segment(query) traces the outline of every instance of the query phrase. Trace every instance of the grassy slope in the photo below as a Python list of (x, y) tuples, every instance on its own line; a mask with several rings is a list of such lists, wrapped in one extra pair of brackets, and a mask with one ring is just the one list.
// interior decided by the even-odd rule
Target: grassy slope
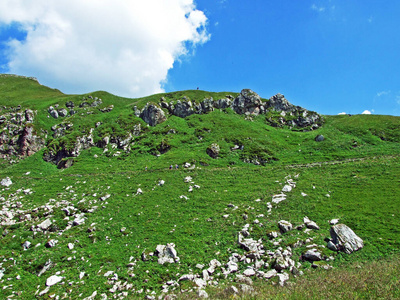
[[(241, 252), (236, 243), (236, 234), (245, 223), (241, 214), (248, 213), (250, 223), (260, 214), (265, 214), (272, 195), (280, 191), (285, 176), (298, 174), (297, 187), (287, 200), (278, 205), (271, 216), (260, 218), (265, 227), (253, 226), (252, 237), (265, 239), (266, 249), (275, 249), (266, 237), (267, 231), (276, 230), (276, 222), (283, 218), (298, 225), (306, 214), (322, 228), (315, 235), (315, 241), (323, 244), (323, 239), (329, 235), (328, 219), (339, 218), (365, 240), (365, 249), (349, 256), (338, 254), (334, 264), (339, 265), (348, 260), (362, 262), (399, 254), (400, 244), (398, 239), (399, 193), (400, 162), (398, 157), (400, 118), (385, 116), (327, 116), (325, 125), (316, 132), (297, 132), (269, 127), (261, 115), (250, 122), (229, 111), (216, 111), (206, 115), (194, 115), (186, 119), (172, 117), (166, 122), (148, 130), (144, 137), (137, 139), (132, 153), (118, 157), (106, 156), (97, 147), (84, 151), (71, 169), (61, 170), (44, 162), (40, 152), (14, 165), (3, 165), (0, 171), (0, 179), (10, 175), (14, 183), (9, 190), (2, 190), (0, 195), (6, 198), (17, 192), (25, 210), (46, 204), (51, 199), (70, 201), (82, 211), (95, 205), (101, 206), (82, 226), (74, 227), (60, 237), (55, 233), (34, 235), (29, 229), (34, 222), (0, 229), (9, 233), (0, 240), (0, 259), (16, 258), (18, 263), (7, 269), (2, 286), (13, 284), (13, 291), (22, 291), (26, 299), (32, 298), (38, 284), (43, 291), (45, 279), (57, 271), (65, 271), (66, 282), (74, 281), (69, 296), (75, 299), (81, 292), (85, 298), (95, 290), (101, 293), (110, 288), (102, 274), (109, 270), (116, 271), (121, 279), (133, 284), (135, 288), (143, 287), (157, 290), (161, 284), (178, 273), (183, 274), (195, 269), (197, 263), (207, 264), (213, 257), (223, 261), (233, 252)], [(14, 106), (19, 104), (38, 109), (38, 117), (46, 128), (60, 121), (47, 119), (47, 106), (83, 97), (65, 95), (19, 78), (0, 78), (1, 105)], [(112, 113), (72, 119), (78, 126), (91, 126), (100, 119), (106, 124), (132, 115), (131, 106), (136, 105), (142, 107), (148, 101), (157, 101), (162, 94), (140, 99), (124, 99), (102, 92), (91, 94), (103, 99), (103, 104), (116, 106)], [(175, 242), (181, 265), (159, 266), (156, 261), (143, 262), (139, 259), (143, 251), (154, 251), (157, 244), (163, 244)], [(277, 159), (264, 167), (242, 163), (241, 152), (229, 151), (236, 144), (243, 144), (247, 155), (266, 154)], [(209, 164), (194, 170), (167, 170), (168, 165), (186, 162)], [(165, 138), (173, 148), (158, 158), (148, 153)], [(216, 141), (221, 147), (221, 158), (215, 161), (205, 154), (206, 147)], [(202, 99), (211, 95), (216, 99), (223, 96), (200, 91), (185, 91), (177, 97), (187, 95), (192, 99)], [(41, 278), (34, 274), (50, 257), (56, 265)], [(189, 174), (201, 188), (191, 193), (183, 179)], [(136, 277), (130, 277), (126, 266), (131, 256), (139, 260), (134, 270)], [(53, 219), (60, 228), (65, 227), (64, 213), (56, 209)], [(303, 235), (295, 232), (283, 236), (284, 243), (290, 244)], [(55, 248), (48, 249), (43, 246), (51, 237), (60, 240)], [(21, 245), (26, 239), (39, 246), (23, 252)], [(50, 290), (59, 295), (68, 290), (68, 286), (56, 285)], [(107, 193), (111, 194), (107, 204), (95, 200)], [(315, 134), (323, 134), (327, 139), (320, 143), (314, 141)], [(94, 222), (96, 230), (91, 237), (85, 230)], [(31, 195), (24, 195), (17, 190), (29, 188), (35, 192)], [(78, 276), (81, 271), (86, 272), (85, 283), (80, 282)], [(10, 288), (0, 290), (2, 297), (10, 296)], [(231, 202), (239, 207), (235, 212), (226, 207)], [(69, 242), (75, 243), (74, 253), (66, 247)], [(305, 248), (298, 248), (294, 254), (297, 259)], [(164, 134), (172, 127), (178, 133), (170, 135)], [(161, 187), (156, 184), (161, 178), (167, 183)], [(135, 195), (139, 186), (143, 191), (143, 195)], [(119, 232), (122, 227), (128, 228), (126, 234)], [(189, 200), (179, 199), (180, 195), (187, 195)], [(222, 214), (231, 214), (228, 219), (222, 218)], [(32, 99), (24, 103), (18, 99)], [(9, 84), (20, 87), (10, 89)], [(28, 83), (28, 89), (20, 88)], [(22, 280), (14, 280), (18, 274)], [(76, 257), (68, 262), (67, 257)], [(303, 191), (308, 197), (300, 196)], [(306, 164), (324, 162), (316, 165)]]

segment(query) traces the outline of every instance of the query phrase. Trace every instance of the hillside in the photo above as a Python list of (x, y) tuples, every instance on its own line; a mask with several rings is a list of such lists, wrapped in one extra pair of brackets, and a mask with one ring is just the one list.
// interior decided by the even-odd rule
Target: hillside
[[(0, 200), (2, 207), (0, 213), (0, 294), (2, 298), (27, 299), (39, 298), (74, 299), (150, 299), (168, 295), (192, 298), (208, 295), (212, 298), (225, 298), (235, 293), (251, 296), (254, 291), (261, 293), (272, 283), (280, 283), (286, 288), (292, 281), (310, 276), (308, 271), (314, 269), (339, 277), (331, 268), (344, 269), (350, 264), (365, 264), (394, 259), (393, 270), (398, 269), (399, 237), (400, 117), (365, 115), (323, 116), (292, 104), (279, 94), (264, 100), (251, 90), (215, 93), (195, 90), (161, 94), (137, 99), (121, 98), (102, 91), (81, 95), (68, 95), (41, 85), (34, 79), (0, 74)], [(350, 254), (327, 249), (333, 218), (351, 228), (363, 241), (363, 248)], [(391, 274), (386, 289), (362, 286), (356, 291), (361, 298), (400, 297), (399, 276)], [(319, 259), (307, 259), (305, 254), (311, 250), (319, 254)], [(282, 219), (291, 224), (290, 230), (283, 229)], [(279, 290), (277, 296), (285, 298), (285, 292)]]

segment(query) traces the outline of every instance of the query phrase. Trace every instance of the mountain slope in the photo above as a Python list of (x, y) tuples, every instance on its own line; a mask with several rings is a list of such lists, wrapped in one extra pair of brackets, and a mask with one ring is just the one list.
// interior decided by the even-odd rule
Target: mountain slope
[[(213, 298), (231, 296), (225, 288), (234, 285), (243, 293), (251, 292), (249, 281), (238, 275), (247, 274), (258, 291), (262, 291), (272, 283), (283, 282), (315, 268), (342, 267), (348, 261), (361, 264), (381, 258), (398, 257), (400, 248), (397, 222), (399, 213), (400, 141), (399, 135), (400, 118), (387, 116), (324, 116), (324, 124), (312, 132), (286, 125), (274, 127), (268, 119), (282, 114), (239, 115), (231, 107), (200, 114), (194, 113), (184, 118), (171, 114), (165, 109), (166, 121), (151, 127), (135, 113), (135, 106), (142, 111), (149, 102), (161, 107), (159, 98), (168, 103), (189, 100), (198, 103), (213, 96), (215, 100), (231, 95), (234, 100), (240, 93), (210, 93), (203, 91), (186, 91), (156, 95), (138, 99), (121, 98), (101, 91), (85, 95), (66, 95), (42, 86), (27, 78), (0, 76), (1, 136), (9, 136), (11, 131), (26, 137), (24, 143), (7, 139), (7, 147), (15, 149), (16, 154), (5, 153), (0, 165), (0, 204), (0, 294), (3, 298), (26, 299), (56, 297), (70, 299), (93, 297), (87, 299), (116, 298), (140, 299), (169, 294), (192, 298), (204, 290)], [(332, 218), (348, 226), (364, 241), (364, 248), (349, 255), (327, 249)], [(29, 147), (33, 136), (43, 140), (42, 148), (27, 156), (18, 153), (20, 147)], [(167, 245), (171, 254), (163, 265), (159, 263), (158, 251), (165, 248), (157, 245)], [(312, 262), (302, 257), (312, 248), (321, 254), (321, 261)], [(68, 151), (55, 165), (53, 159), (44, 160), (51, 152)], [(278, 224), (282, 219), (291, 222), (293, 229), (282, 233)], [(304, 216), (317, 223), (320, 230), (307, 228)], [(68, 115), (54, 118), (51, 113), (66, 108)], [(394, 290), (385, 295), (396, 299), (400, 291)], [(31, 135), (23, 133), (26, 128), (33, 128)], [(59, 170), (60, 162), (71, 165)], [(61, 280), (52, 286), (49, 279)], [(316, 137), (323, 135), (324, 139), (316, 142)]]

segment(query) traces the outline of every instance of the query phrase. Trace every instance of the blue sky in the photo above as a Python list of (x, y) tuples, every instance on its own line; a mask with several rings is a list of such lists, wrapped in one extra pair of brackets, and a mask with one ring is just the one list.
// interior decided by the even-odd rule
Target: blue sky
[[(2, 8), (0, 2), (0, 72), (37, 77), (40, 82), (68, 93), (83, 93), (101, 89), (120, 95), (133, 97), (144, 96), (156, 92), (195, 89), (238, 92), (244, 88), (250, 88), (266, 99), (280, 92), (292, 103), (325, 114), (337, 114), (342, 112), (358, 114), (367, 110), (374, 114), (400, 115), (400, 0), (372, 0), (356, 1), (334, 0), (251, 0), (247, 1), (231, 0), (168, 0), (149, 0), (153, 5), (133, 8), (149, 18), (129, 14), (123, 16), (128, 9), (118, 10), (125, 0), (109, 1), (109, 5), (114, 5), (116, 30), (112, 30), (112, 24), (92, 32), (92, 28), (101, 26), (95, 17), (89, 22), (76, 27), (72, 25), (83, 21), (79, 14), (87, 16), (89, 12), (82, 5), (85, 1), (60, 1), (77, 8), (67, 10), (54, 5), (49, 8), (49, 0), (37, 0), (36, 5), (47, 9), (29, 8), (30, 16), (24, 16), (23, 0), (3, 0), (8, 6)], [(97, 5), (97, 13), (109, 13), (110, 8)], [(23, 4), (19, 7), (14, 5), (18, 2)], [(162, 7), (166, 2), (170, 7)]]

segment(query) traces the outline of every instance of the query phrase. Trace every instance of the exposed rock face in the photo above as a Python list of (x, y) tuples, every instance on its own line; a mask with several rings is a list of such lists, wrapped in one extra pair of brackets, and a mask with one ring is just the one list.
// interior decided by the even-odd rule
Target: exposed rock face
[(267, 108), (271, 109), (278, 112), (284, 111), (287, 112), (292, 111), (296, 108), (286, 100), (282, 94), (278, 93), (270, 98), (268, 104), (267, 103)]
[(87, 149), (94, 146), (93, 135), (93, 128), (91, 128), (88, 135), (81, 136), (76, 138), (75, 142), (72, 146), (68, 147), (63, 144), (56, 146), (49, 147), (44, 154), (43, 159), (48, 162), (52, 162), (58, 165), (64, 158), (71, 157), (78, 157), (82, 150)]
[(179, 117), (184, 118), (193, 114), (194, 114), (194, 111), (192, 103), (190, 100), (184, 101), (182, 101), (178, 100), (174, 107), (173, 111), (172, 109), (172, 114)]
[(208, 147), (206, 151), (209, 156), (215, 159), (218, 157), (220, 150), (220, 146), (218, 144), (214, 143), (212, 144)]
[(258, 115), (260, 112), (260, 107), (262, 103), (260, 96), (256, 93), (249, 89), (243, 89), (238, 97), (234, 100), (232, 104), (232, 108), (236, 113), (241, 114), (245, 114)]
[[(319, 114), (291, 104), (285, 99), (283, 95), (278, 94), (270, 98), (267, 102), (263, 102), (260, 96), (250, 89), (243, 89), (239, 95), (233, 100), (233, 96), (227, 95), (225, 99), (214, 100), (213, 98), (207, 98), (199, 103), (194, 103), (189, 99), (185, 97), (175, 103), (171, 102), (168, 104), (163, 96), (160, 100), (160, 106), (168, 111), (168, 113), (179, 117), (184, 118), (194, 114), (204, 114), (212, 111), (215, 109), (221, 109), (232, 108), (236, 113), (251, 116), (273, 112), (278, 115), (271, 115), (268, 120), (272, 126), (280, 127), (284, 126), (305, 128), (311, 130), (317, 129), (323, 122), (322, 118)], [(155, 118), (151, 118), (147, 117), (148, 105), (140, 112), (136, 108), (135, 115), (139, 116), (147, 123), (152, 126), (156, 125)]]
[(157, 106), (153, 104), (148, 103), (142, 111), (140, 115), (140, 119), (141, 117), (145, 122), (151, 126), (154, 126), (163, 122), (167, 119), (162, 109)]
[(9, 111), (0, 116), (0, 123), (3, 129), (0, 135), (0, 157), (7, 158), (14, 156), (26, 157), (31, 155), (43, 148), (45, 143), (44, 138), (40, 136), (36, 133), (32, 124), (33, 123), (35, 114), (32, 110), (28, 109), (23, 112), (15, 112), (15, 109), (9, 109)]
[(343, 224), (338, 224), (331, 227), (330, 233), (332, 240), (333, 244), (335, 244), (338, 250), (342, 251), (349, 254), (360, 249), (364, 247), (363, 240), (359, 237), (347, 226)]

